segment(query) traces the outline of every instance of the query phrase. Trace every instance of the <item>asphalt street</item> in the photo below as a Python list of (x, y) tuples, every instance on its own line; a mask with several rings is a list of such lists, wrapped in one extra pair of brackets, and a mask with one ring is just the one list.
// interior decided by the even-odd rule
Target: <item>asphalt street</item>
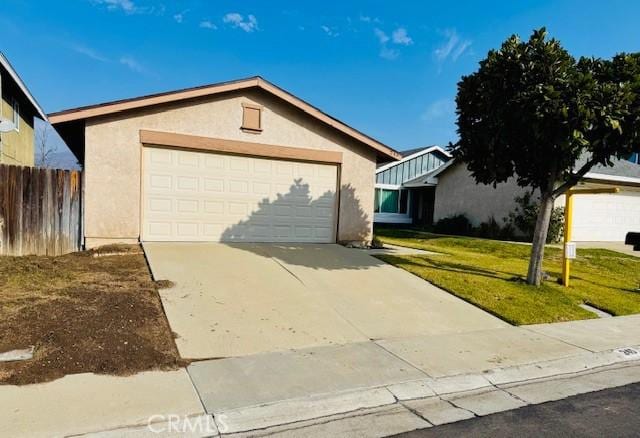
[(515, 437), (522, 438), (535, 437), (640, 437), (640, 383), (571, 397), (563, 400), (531, 406), (441, 426), (414, 431), (395, 436), (405, 438), (425, 438), (436, 437), (440, 438), (479, 437)]

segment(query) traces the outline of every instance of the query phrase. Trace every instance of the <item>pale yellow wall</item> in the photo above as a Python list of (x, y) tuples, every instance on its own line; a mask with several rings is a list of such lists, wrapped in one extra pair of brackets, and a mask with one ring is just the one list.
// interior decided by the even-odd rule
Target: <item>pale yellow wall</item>
[[(145, 129), (295, 147), (339, 151), (343, 153), (338, 240), (365, 242), (371, 240), (374, 190), (375, 151), (335, 131), (270, 95), (257, 91), (244, 91), (220, 97), (202, 99), (185, 103), (174, 104), (88, 120), (85, 132), (85, 233), (87, 246), (95, 246), (111, 242), (136, 240), (140, 234), (141, 145), (139, 141), (139, 129)], [(260, 135), (241, 131), (243, 102), (263, 105), (263, 131)]]
[[(25, 116), (26, 110), (23, 104), (20, 108), (20, 124), (19, 131), (13, 131), (6, 133), (0, 133), (0, 139), (2, 146), (0, 156), (0, 163), (13, 165), (34, 166), (34, 138), (33, 117)], [(11, 96), (3, 95), (1, 103), (2, 107), (1, 114), (3, 118), (13, 120), (13, 109)]]

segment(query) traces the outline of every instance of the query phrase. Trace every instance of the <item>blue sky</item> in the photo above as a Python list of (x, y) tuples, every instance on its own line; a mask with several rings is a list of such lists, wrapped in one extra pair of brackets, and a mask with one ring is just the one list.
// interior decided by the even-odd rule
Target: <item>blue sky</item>
[(88, 104), (255, 75), (262, 76), (368, 134), (399, 150), (430, 144), (445, 144), (456, 139), (454, 100), (458, 78), (475, 70), (479, 60), (514, 32), (526, 38), (534, 27), (546, 26), (574, 56), (610, 56), (621, 51), (640, 51), (640, 2), (624, 1), (393, 1), (346, 1), (336, 2), (191, 0), (175, 1), (149, 0), (74, 0), (58, 1), (4, 0), (0, 17), (0, 49), (6, 54), (47, 112)]

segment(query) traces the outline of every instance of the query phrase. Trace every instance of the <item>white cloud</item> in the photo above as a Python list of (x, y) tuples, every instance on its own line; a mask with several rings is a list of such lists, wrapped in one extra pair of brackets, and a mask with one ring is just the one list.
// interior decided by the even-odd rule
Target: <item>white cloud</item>
[(331, 37), (336, 37), (340, 35), (338, 31), (334, 28), (332, 28), (326, 25), (322, 25), (321, 28), (325, 33), (326, 34)]
[(183, 23), (184, 19), (184, 13), (176, 13), (178, 14), (174, 14), (173, 17), (176, 22), (180, 24)]
[(392, 39), (395, 44), (404, 45), (409, 45), (413, 44), (413, 40), (409, 36), (406, 29), (402, 27), (399, 28), (393, 31), (392, 35)]
[(435, 49), (434, 54), (438, 62), (442, 63), (450, 58), (455, 62), (468, 48), (473, 43), (469, 40), (462, 40), (455, 29), (448, 29), (443, 32), (443, 36), (447, 39), (444, 43)]
[(455, 61), (468, 49), (471, 44), (471, 41), (467, 40), (465, 40), (457, 46), (452, 55), (453, 62), (454, 61)]
[(217, 27), (214, 23), (209, 20), (204, 20), (199, 23), (199, 27), (202, 28), (215, 30)]
[(128, 14), (136, 13), (138, 9), (132, 0), (93, 0), (94, 3), (101, 4), (106, 6), (108, 10), (121, 10)]
[(379, 54), (381, 58), (389, 60), (393, 60), (399, 57), (399, 53), (397, 50), (389, 48), (386, 46), (382, 46)]
[(109, 62), (109, 59), (105, 57), (93, 49), (89, 47), (82, 45), (77, 44), (71, 46), (71, 49), (76, 52), (94, 60), (102, 62)]
[(455, 114), (455, 103), (452, 99), (446, 98), (447, 99), (442, 99), (432, 102), (427, 108), (423, 114), (421, 118), (426, 121), (433, 121), (437, 119)]
[(366, 23), (381, 23), (380, 19), (376, 17), (373, 17), (366, 15), (361, 14), (358, 19), (359, 19), (359, 21)]
[(413, 40), (409, 36), (405, 28), (398, 28), (392, 32), (391, 37), (378, 27), (374, 28), (374, 33), (380, 45), (380, 49), (379, 56), (384, 59), (391, 60), (398, 58), (400, 54), (398, 50), (390, 46), (390, 44), (401, 45), (407, 46), (413, 44)]
[(381, 44), (386, 44), (390, 39), (386, 33), (380, 29), (375, 27), (374, 32), (380, 43)]
[(246, 19), (241, 14), (237, 13), (227, 13), (223, 18), (223, 22), (229, 24), (235, 28), (239, 28), (246, 32), (252, 32), (258, 29), (258, 23), (256, 17), (253, 15), (249, 14)]
[(122, 64), (129, 68), (131, 70), (137, 73), (141, 73), (145, 71), (142, 65), (134, 58), (130, 56), (122, 56), (119, 60), (120, 64)]

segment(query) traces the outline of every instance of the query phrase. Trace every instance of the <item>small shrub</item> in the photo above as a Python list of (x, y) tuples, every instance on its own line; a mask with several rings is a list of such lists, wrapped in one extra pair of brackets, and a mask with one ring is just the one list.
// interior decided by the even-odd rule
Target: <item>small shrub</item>
[[(517, 206), (505, 219), (507, 223), (519, 230), (524, 234), (529, 241), (532, 241), (534, 232), (539, 209), (539, 202), (533, 200), (533, 192), (526, 192), (521, 196), (517, 196), (515, 199)], [(564, 208), (558, 207), (552, 211), (549, 229), (547, 237), (547, 243), (552, 243), (560, 241), (562, 237), (564, 221)]]
[(515, 240), (515, 230), (511, 224), (507, 222), (503, 227), (498, 223), (492, 215), (487, 221), (480, 224), (476, 231), (478, 237), (493, 239), (498, 240)]
[(472, 236), (474, 233), (474, 228), (468, 218), (463, 214), (453, 215), (439, 220), (434, 226), (435, 233), (442, 234), (460, 235), (467, 236)]

